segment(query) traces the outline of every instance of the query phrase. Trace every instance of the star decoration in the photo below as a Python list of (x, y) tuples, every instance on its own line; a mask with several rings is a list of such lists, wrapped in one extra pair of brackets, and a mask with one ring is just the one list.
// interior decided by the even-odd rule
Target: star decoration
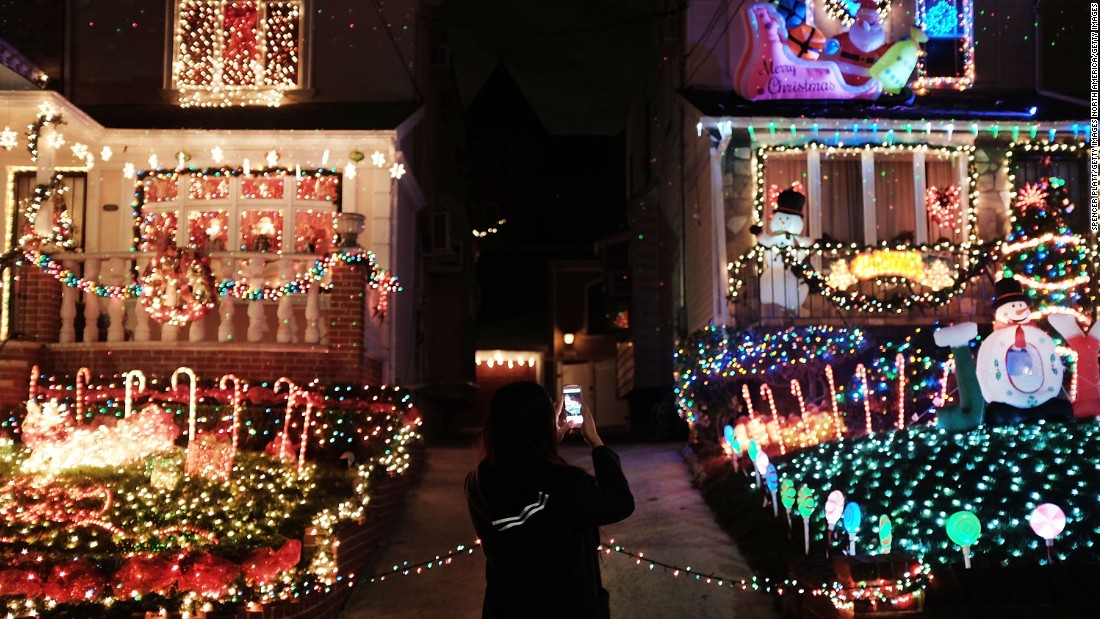
[(17, 146), (18, 142), (18, 133), (10, 129), (7, 125), (1, 133), (0, 131), (0, 148), (11, 150)]
[(216, 163), (220, 163), (224, 160), (224, 156), (223, 151), (220, 146), (216, 146), (210, 150), (212, 160)]
[(391, 178), (400, 180), (400, 179), (406, 172), (405, 166), (401, 163), (395, 163), (390, 167), (389, 171)]
[(1021, 189), (1017, 198), (1016, 205), (1021, 211), (1031, 208), (1039, 208), (1044, 207), (1047, 196), (1047, 192), (1039, 185), (1029, 183), (1025, 187)]
[(104, 161), (109, 161), (113, 155), (113, 150), (108, 146), (104, 146), (101, 150), (100, 154), (100, 158)]
[(375, 151), (371, 156), (372, 162), (376, 167), (380, 168), (385, 166), (386, 162), (386, 158), (383, 153), (379, 151)]

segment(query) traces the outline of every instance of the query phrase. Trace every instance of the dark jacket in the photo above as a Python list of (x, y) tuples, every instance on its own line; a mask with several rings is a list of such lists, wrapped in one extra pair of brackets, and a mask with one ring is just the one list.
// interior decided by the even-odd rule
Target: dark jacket
[(634, 500), (615, 453), (604, 445), (592, 450), (595, 478), (576, 466), (543, 462), (509, 466), (494, 471), (484, 460), (466, 479), (466, 497), (471, 517), (487, 558), (485, 599), (482, 618), (568, 617), (582, 619), (607, 616), (607, 593), (602, 587), (598, 562), (599, 526), (623, 520), (634, 511)]

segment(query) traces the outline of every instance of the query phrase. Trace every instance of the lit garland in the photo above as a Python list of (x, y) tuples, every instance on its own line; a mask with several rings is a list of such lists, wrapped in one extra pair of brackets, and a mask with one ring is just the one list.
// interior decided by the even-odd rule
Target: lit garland
[(281, 105), (285, 92), (299, 87), (301, 52), (300, 48), (301, 2), (292, 0), (255, 0), (251, 2), (227, 4), (219, 1), (201, 0), (178, 0), (175, 30), (175, 55), (172, 68), (173, 84), (180, 92), (180, 106), (222, 107), (232, 105)]
[(38, 145), (42, 130), (48, 126), (56, 126), (64, 124), (61, 114), (53, 106), (48, 103), (44, 103), (39, 106), (39, 110), (34, 122), (29, 125), (27, 134), (28, 140), (27, 148), (32, 162), (37, 162), (39, 153)]
[[(824, 297), (841, 309), (865, 312), (889, 312), (900, 313), (923, 307), (939, 307), (964, 291), (969, 281), (984, 270), (993, 261), (999, 241), (976, 246), (941, 243), (931, 245), (891, 247), (885, 243), (876, 247), (867, 247), (851, 244), (818, 241), (808, 248), (767, 248), (780, 255), (789, 269), (806, 283), (811, 291)], [(875, 251), (909, 255), (904, 252), (917, 252), (921, 254), (944, 255), (944, 259), (933, 261), (932, 267), (922, 273), (930, 291), (912, 294), (894, 294), (881, 298), (858, 291), (844, 292), (839, 286), (850, 286), (857, 277), (849, 272), (846, 278), (842, 272), (836, 276), (825, 275), (815, 269), (809, 260), (799, 260), (805, 252), (833, 257), (842, 252), (850, 254), (864, 254)], [(756, 244), (735, 262), (727, 264), (729, 274), (729, 301), (736, 302), (745, 283), (743, 279), (746, 265), (764, 263), (765, 249)], [(945, 273), (942, 267), (936, 267), (935, 262), (965, 265), (958, 268), (953, 277)], [(891, 276), (882, 281), (896, 287), (909, 280), (904, 277)], [(884, 266), (880, 268), (887, 271), (900, 267)], [(959, 253), (964, 257), (950, 257)]]
[(925, 69), (924, 54), (917, 66), (917, 77), (913, 84), (913, 90), (919, 94), (925, 94), (928, 89), (945, 88), (953, 88), (959, 90), (969, 89), (975, 81), (975, 64), (974, 11), (973, 0), (957, 0), (950, 2), (943, 0), (916, 0), (916, 26), (923, 28), (930, 37), (953, 38), (957, 40), (962, 59), (963, 67), (962, 74), (957, 76), (930, 76)]
[[(25, 207), (23, 213), (26, 223), (26, 230), (18, 244), (24, 247), (50, 245), (69, 250), (75, 246), (73, 235), (73, 222), (70, 214), (64, 203), (63, 194), (67, 190), (61, 174), (55, 174), (46, 185), (37, 185), (34, 189), (34, 194)], [(50, 201), (54, 208), (49, 234), (39, 234), (36, 229), (37, 219), (43, 203)]]

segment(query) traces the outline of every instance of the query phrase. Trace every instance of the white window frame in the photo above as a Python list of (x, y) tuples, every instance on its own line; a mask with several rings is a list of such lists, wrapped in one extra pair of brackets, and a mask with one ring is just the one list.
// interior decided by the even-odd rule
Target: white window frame
[[(215, 75), (211, 85), (181, 84), (177, 72), (184, 64), (180, 59), (181, 46), (180, 19), (181, 4), (204, 4), (219, 5), (219, 12), (229, 0), (172, 0), (172, 11), (168, 17), (169, 23), (166, 58), (165, 89), (174, 95), (178, 105), (185, 107), (194, 106), (217, 107), (248, 105), (278, 106), (290, 95), (307, 91), (310, 83), (307, 36), (311, 6), (310, 0), (250, 0), (257, 4), (261, 14), (265, 15), (269, 4), (298, 5), (297, 68), (297, 81), (294, 85), (276, 84), (248, 86), (222, 84), (220, 73)], [(267, 32), (262, 30), (257, 36), (262, 47)], [(220, 54), (221, 40), (215, 44)]]

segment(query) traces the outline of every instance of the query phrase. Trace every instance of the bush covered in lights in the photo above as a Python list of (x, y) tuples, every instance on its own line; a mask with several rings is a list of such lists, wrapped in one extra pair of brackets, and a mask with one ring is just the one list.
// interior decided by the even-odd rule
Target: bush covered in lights
[[(948, 516), (963, 509), (974, 512), (982, 523), (982, 536), (971, 549), (975, 565), (988, 566), (1046, 562), (1045, 542), (1029, 529), (1028, 517), (1038, 504), (1053, 503), (1063, 508), (1068, 520), (1064, 532), (1053, 542), (1055, 559), (1098, 562), (1096, 547), (1100, 542), (1100, 478), (1096, 474), (1100, 442), (1100, 426), (1095, 420), (1059, 424), (1044, 423), (981, 429), (973, 433), (953, 435), (927, 426), (822, 444), (775, 461), (780, 478), (810, 487), (822, 505), (829, 492), (840, 489), (848, 500), (860, 503), (865, 518), (858, 548), (868, 554), (878, 539), (877, 525), (880, 515), (888, 515), (893, 523), (893, 547), (936, 565), (961, 563), (961, 549), (950, 542), (944, 528)], [(821, 548), (827, 524), (820, 509), (811, 517), (812, 537)]]
[[(404, 473), (410, 463), (410, 446), (419, 439), (420, 419), (406, 392), (395, 388), (336, 387), (315, 391), (301, 389), (289, 410), (286, 396), (262, 385), (243, 391), (199, 387), (196, 394), (197, 441), (201, 474), (189, 466), (185, 437), (174, 446), (120, 466), (70, 466), (42, 471), (25, 465), (59, 424), (34, 427), (19, 413), (0, 423), (0, 607), (15, 616), (33, 613), (49, 616), (129, 617), (134, 613), (220, 608), (231, 611), (250, 603), (272, 602), (351, 583), (350, 574), (338, 573), (335, 559), (340, 526), (363, 519), (374, 483), (382, 476)], [(38, 415), (69, 416), (65, 428), (131, 428), (139, 413), (123, 418), (118, 388), (100, 384), (81, 394), (81, 415), (54, 403), (73, 399), (72, 389), (53, 386), (37, 387), (36, 399), (49, 405), (30, 408)], [(188, 428), (190, 408), (178, 402), (185, 392), (150, 390), (135, 401), (135, 407), (157, 404), (178, 427)], [(292, 419), (293, 449), (276, 452), (286, 419)], [(240, 429), (239, 449), (230, 452), (226, 430), (234, 417)], [(309, 406), (312, 421), (305, 425), (299, 412)]]

